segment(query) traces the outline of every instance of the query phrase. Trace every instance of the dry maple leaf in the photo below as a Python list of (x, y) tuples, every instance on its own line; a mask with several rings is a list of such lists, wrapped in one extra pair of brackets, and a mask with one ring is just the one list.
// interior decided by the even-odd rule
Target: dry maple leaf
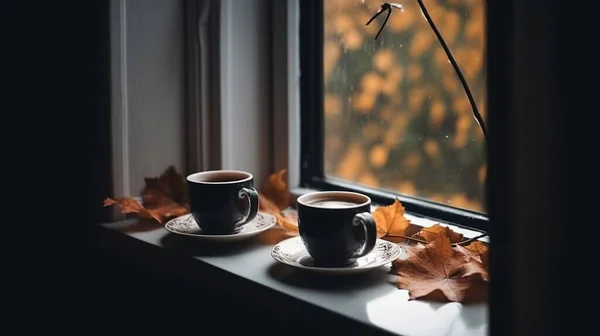
[(379, 206), (372, 214), (377, 226), (377, 235), (380, 239), (385, 236), (403, 236), (410, 223), (410, 221), (404, 217), (405, 209), (399, 199), (395, 199), (394, 203), (388, 206)]
[(465, 246), (464, 247), (466, 250), (471, 252), (475, 255), (478, 255), (483, 265), (487, 268), (488, 264), (488, 246), (484, 243), (480, 241), (476, 240)]
[(463, 240), (463, 234), (458, 233), (450, 229), (449, 227), (440, 225), (441, 224), (436, 224), (429, 227), (425, 227), (420, 230), (416, 237), (425, 241), (428, 242), (435, 240), (436, 235), (440, 234), (448, 238), (451, 243), (457, 243)]
[(271, 174), (263, 187), (259, 192), (259, 210), (273, 215), (276, 217), (277, 223), (280, 227), (290, 232), (294, 235), (298, 233), (297, 215), (294, 211), (288, 210), (292, 195), (289, 191), (287, 184), (283, 179), (286, 170), (281, 170), (278, 172)]
[(173, 202), (184, 205), (188, 204), (187, 186), (185, 178), (179, 174), (173, 166), (170, 166), (160, 177), (148, 177), (144, 178), (145, 186), (142, 192), (142, 199), (145, 206), (151, 206), (160, 204), (164, 202), (168, 203)]
[(288, 208), (290, 204), (291, 199), (291, 195), (287, 184), (283, 178), (287, 170), (284, 169), (270, 175), (267, 181), (263, 186), (260, 192), (264, 197), (268, 199), (276, 206), (281, 210)]
[(423, 247), (406, 247), (408, 257), (405, 259), (399, 259), (393, 262), (392, 272), (398, 275), (398, 287), (409, 291), (410, 300), (419, 298), (424, 300), (462, 302), (479, 302), (487, 300), (488, 274), (481, 262), (459, 250), (452, 248), (449, 238), (437, 234), (434, 240)]
[(117, 205), (123, 214), (135, 214), (137, 217), (145, 219), (154, 219), (160, 223), (164, 223), (170, 219), (189, 213), (189, 208), (187, 204), (187, 189), (185, 179), (171, 166), (159, 177), (155, 178), (145, 178), (145, 186), (142, 192), (142, 200), (143, 204), (139, 204), (136, 200), (130, 197), (125, 197), (117, 199), (108, 198), (104, 200), (104, 207), (108, 206)]
[(104, 201), (104, 207), (115, 205), (119, 206), (121, 213), (126, 214), (136, 214), (139, 218), (146, 219), (154, 219), (160, 222), (160, 217), (155, 217), (155, 215), (147, 209), (141, 205), (134, 199), (130, 197), (125, 197), (116, 199), (106, 198)]
[(285, 229), (289, 231), (296, 236), (299, 232), (298, 223), (298, 215), (296, 210), (291, 209), (287, 209), (282, 211), (280, 217), (282, 218), (278, 218), (278, 223), (280, 220), (280, 225)]

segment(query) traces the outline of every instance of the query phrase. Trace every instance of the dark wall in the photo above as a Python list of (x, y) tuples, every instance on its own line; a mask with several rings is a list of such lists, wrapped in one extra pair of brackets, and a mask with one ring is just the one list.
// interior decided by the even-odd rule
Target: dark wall
[(98, 222), (105, 222), (109, 220), (109, 210), (100, 206), (103, 199), (108, 196), (112, 195), (111, 163), (111, 103), (110, 50), (109, 1), (97, 1), (97, 9), (93, 17), (96, 24), (93, 38), (97, 40), (96, 51), (90, 61), (95, 66), (90, 69), (92, 75), (89, 79), (96, 79), (90, 85), (95, 94), (95, 98), (90, 105), (90, 111), (93, 116), (90, 121), (94, 125), (90, 129), (90, 133), (93, 138), (92, 143), (93, 158), (91, 168), (94, 183), (90, 191), (92, 199), (96, 200), (92, 209), (92, 218)]

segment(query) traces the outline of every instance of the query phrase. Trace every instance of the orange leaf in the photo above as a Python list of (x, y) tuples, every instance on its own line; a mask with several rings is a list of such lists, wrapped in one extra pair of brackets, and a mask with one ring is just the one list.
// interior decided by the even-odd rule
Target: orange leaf
[(398, 198), (396, 199), (392, 205), (378, 207), (372, 214), (376, 223), (377, 229), (377, 236), (380, 238), (386, 236), (403, 236), (410, 223), (410, 221), (404, 217), (405, 209)]
[(480, 257), (480, 260), (485, 267), (489, 266), (488, 265), (488, 247), (485, 243), (476, 240), (472, 242), (468, 245), (464, 246), (465, 249), (472, 252)]
[(291, 232), (296, 234), (297, 235), (299, 231), (298, 226), (298, 215), (296, 210), (291, 209), (287, 209), (283, 211), (282, 210), (280, 217), (282, 218), (278, 218), (278, 221), (282, 227)]
[(437, 234), (435, 239), (423, 247), (406, 247), (408, 257), (405, 259), (399, 259), (393, 262), (392, 272), (398, 275), (398, 287), (409, 291), (410, 300), (419, 298), (427, 300), (461, 302), (481, 302), (487, 299), (488, 274), (481, 262), (462, 252), (452, 248), (450, 241), (447, 237)]
[(159, 177), (155, 178), (145, 178), (145, 186), (142, 192), (142, 198), (143, 204), (139, 204), (136, 200), (130, 197), (126, 197), (118, 199), (113, 199), (107, 198), (104, 202), (104, 207), (108, 206), (117, 205), (123, 214), (135, 214), (138, 218), (153, 219), (163, 224), (170, 219), (189, 213), (187, 194), (187, 188), (185, 179), (171, 166)]
[(289, 207), (292, 196), (289, 191), (287, 183), (284, 181), (283, 176), (287, 170), (281, 170), (278, 172), (271, 174), (259, 194), (259, 210), (271, 214), (275, 216), (277, 220), (277, 224), (282, 228), (294, 235), (298, 234), (297, 214), (295, 211), (288, 209)]
[(274, 203), (259, 192), (259, 210), (267, 213), (274, 214), (279, 213), (280, 209)]
[(449, 227), (440, 225), (441, 224), (436, 224), (429, 227), (425, 227), (421, 229), (416, 238), (418, 238), (427, 241), (425, 242), (430, 242), (434, 240), (436, 236), (441, 234), (449, 239), (451, 243), (457, 243), (463, 240), (463, 235), (452, 230)]
[(283, 177), (286, 172), (285, 168), (278, 172), (274, 173), (269, 176), (267, 181), (262, 188), (261, 193), (264, 197), (268, 199), (280, 210), (288, 208), (290, 204), (291, 199), (291, 195), (287, 184), (283, 178)]
[(116, 205), (120, 208), (120, 212), (124, 214), (136, 214), (138, 218), (149, 219), (155, 219), (160, 222), (160, 218), (153, 217), (153, 214), (141, 205), (134, 199), (130, 197), (126, 197), (117, 199), (106, 198), (104, 201), (104, 207)]
[(145, 186), (142, 192), (142, 198), (144, 206), (149, 207), (156, 207), (166, 203), (170, 203), (174, 202), (183, 205), (188, 203), (186, 179), (178, 173), (172, 165), (159, 177), (148, 177), (144, 178), (145, 182)]

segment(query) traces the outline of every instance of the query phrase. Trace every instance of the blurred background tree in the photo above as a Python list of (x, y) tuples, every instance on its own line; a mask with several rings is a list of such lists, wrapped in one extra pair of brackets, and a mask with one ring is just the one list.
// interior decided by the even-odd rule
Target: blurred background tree
[[(386, 26), (377, 40), (373, 40), (385, 15), (381, 16), (369, 26), (364, 25), (380, 7), (383, 1), (363, 0), (324, 0), (324, 69), (325, 91), (324, 103), (325, 121), (325, 170), (327, 175), (373, 187), (397, 191), (405, 194), (484, 213), (484, 186), (486, 167), (484, 137), (472, 114), (468, 99), (443, 50), (414, 0), (401, 1), (404, 11), (394, 10)], [(468, 82), (483, 117), (486, 117), (485, 68), (485, 25), (484, 4), (482, 0), (423, 0), (430, 14), (454, 55)]]

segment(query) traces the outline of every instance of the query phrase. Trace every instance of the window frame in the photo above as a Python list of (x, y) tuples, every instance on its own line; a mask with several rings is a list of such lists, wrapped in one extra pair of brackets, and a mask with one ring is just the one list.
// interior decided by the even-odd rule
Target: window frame
[(489, 220), (487, 215), (465, 209), (445, 205), (424, 199), (408, 196), (389, 190), (375, 189), (326, 176), (324, 170), (324, 122), (323, 101), (324, 97), (323, 58), (323, 44), (324, 40), (323, 29), (324, 21), (323, 0), (300, 1), (299, 10), (299, 40), (300, 46), (299, 50), (300, 68), (302, 75), (300, 79), (300, 154), (301, 158), (300, 173), (300, 187), (322, 190), (330, 189), (350, 191), (355, 191), (368, 195), (374, 203), (383, 204), (391, 204), (396, 197), (403, 203), (407, 212), (469, 228), (484, 230), (489, 229)]

